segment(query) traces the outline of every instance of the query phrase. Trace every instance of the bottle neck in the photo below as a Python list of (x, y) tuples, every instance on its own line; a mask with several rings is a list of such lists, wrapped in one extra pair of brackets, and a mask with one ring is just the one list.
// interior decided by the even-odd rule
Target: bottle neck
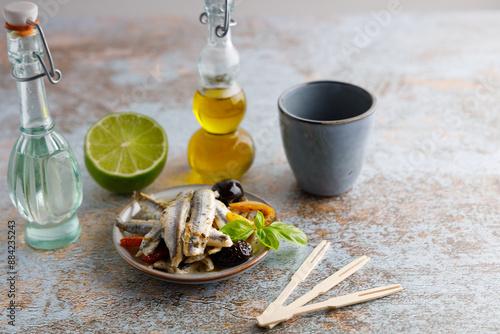
[(226, 11), (230, 11), (228, 16), (230, 21), (232, 10), (233, 12), (234, 7), (234, 0), (227, 0), (228, 8), (226, 8), (226, 0), (205, 0), (204, 3), (205, 11), (207, 14), (209, 29), (208, 43), (214, 45), (218, 45), (231, 44), (231, 37), (230, 28), (228, 25), (228, 31), (226, 35), (222, 37), (218, 37), (216, 34), (216, 30), (218, 26), (224, 27), (225, 19), (226, 15)]
[[(24, 82), (17, 81), (18, 97), (21, 120), (21, 131), (30, 134), (32, 134), (49, 131), (54, 127), (54, 123), (50, 115), (44, 82), (44, 77), (33, 80)], [(38, 31), (34, 30), (32, 35), (26, 36), (26, 33), (20, 35), (17, 31), (7, 31), (8, 52), (9, 58), (14, 66), (13, 73), (20, 78), (26, 78), (43, 73), (43, 69), (39, 61), (33, 53), (36, 52), (41, 55), (43, 55), (42, 45)]]
[(223, 47), (223, 46), (232, 44), (231, 35), (231, 29), (229, 26), (226, 35), (222, 37), (218, 37), (216, 34), (216, 30), (218, 26), (224, 26), (224, 18), (225, 18), (224, 14), (212, 14), (208, 13), (208, 28), (209, 32), (207, 42), (212, 46)]
[[(225, 89), (233, 86), (239, 72), (240, 65), (239, 54), (232, 42), (230, 28), (228, 27), (227, 33), (220, 37), (216, 34), (218, 27), (223, 27), (225, 19), (225, 0), (205, 0), (205, 10), (207, 17), (209, 29), (208, 42), (201, 52), (198, 65), (202, 87), (208, 89)], [(233, 0), (229, 0), (228, 5), (230, 12), (233, 7)], [(222, 34), (223, 30), (218, 33)]]

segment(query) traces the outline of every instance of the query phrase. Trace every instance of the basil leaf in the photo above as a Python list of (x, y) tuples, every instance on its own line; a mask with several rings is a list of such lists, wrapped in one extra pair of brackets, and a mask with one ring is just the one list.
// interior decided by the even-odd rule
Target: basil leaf
[(264, 227), (266, 228), (256, 230), (256, 234), (260, 242), (266, 246), (275, 250), (278, 251), (280, 242), (279, 239), (279, 234), (273, 229), (268, 227)]
[(234, 241), (242, 240), (246, 240), (253, 232), (256, 229), (248, 223), (248, 222), (244, 220), (239, 219), (230, 222), (222, 227), (219, 231), (227, 235)]
[(280, 222), (273, 222), (269, 227), (276, 231), (283, 240), (292, 244), (299, 246), (306, 246), (307, 240), (307, 235), (298, 228), (292, 225), (287, 224)]
[(264, 216), (261, 211), (257, 211), (256, 217), (254, 219), (254, 223), (257, 228), (258, 229), (259, 229), (263, 228), (265, 223)]

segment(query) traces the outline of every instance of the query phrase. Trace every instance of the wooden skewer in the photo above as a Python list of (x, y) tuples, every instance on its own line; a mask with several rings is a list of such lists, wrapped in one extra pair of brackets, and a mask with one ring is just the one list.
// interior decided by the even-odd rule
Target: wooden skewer
[(299, 268), (294, 274), (288, 284), (276, 299), (276, 300), (269, 305), (266, 309), (257, 319), (259, 322), (259, 319), (264, 320), (266, 316), (274, 313), (280, 309), (283, 303), (296, 287), (300, 283), (307, 277), (312, 270), (322, 258), (325, 253), (330, 246), (330, 242), (323, 240), (310, 254)]
[[(347, 265), (315, 286), (310, 291), (282, 309), (290, 310), (287, 312), (292, 312), (296, 309), (304, 305), (316, 297), (328, 291), (341, 282), (356, 272), (369, 262), (370, 258), (366, 256), (362, 256)], [(271, 318), (275, 315), (273, 314), (264, 314), (263, 312), (262, 316), (257, 318), (259, 323), (268, 323)], [(268, 328), (272, 328), (280, 322), (275, 322), (267, 325)]]
[(260, 326), (265, 327), (269, 326), (271, 324), (278, 323), (289, 319), (296, 315), (298, 315), (329, 308), (337, 308), (360, 303), (380, 298), (402, 291), (404, 291), (400, 284), (371, 289), (342, 296), (332, 298), (325, 301), (304, 306), (294, 309), (284, 308), (273, 314), (272, 319), (266, 321), (268, 322), (259, 323)]

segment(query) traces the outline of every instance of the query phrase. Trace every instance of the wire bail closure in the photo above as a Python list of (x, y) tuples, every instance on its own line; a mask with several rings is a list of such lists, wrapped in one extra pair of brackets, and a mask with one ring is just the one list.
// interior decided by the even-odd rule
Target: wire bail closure
[(42, 29), (39, 24), (29, 19), (26, 22), (26, 23), (35, 27), (39, 31), (40, 35), (50, 67), (50, 69), (48, 69), (44, 62), (42, 58), (37, 52), (33, 52), (33, 55), (37, 57), (41, 64), (43, 68), (44, 72), (34, 76), (26, 78), (22, 78), (15, 75), (13, 67), (11, 74), (14, 79), (19, 82), (26, 82), (38, 79), (46, 75), (51, 84), (58, 84), (62, 78), (62, 74), (60, 70), (54, 68), (52, 57)]
[[(218, 25), (215, 30), (215, 33), (217, 37), (222, 38), (226, 36), (229, 30), (229, 27), (237, 25), (237, 22), (231, 18), (230, 17), (230, 12), (229, 7), (228, 0), (225, 0), (225, 10), (224, 8), (225, 13), (224, 24), (222, 25)], [(208, 12), (204, 12), (200, 15), (199, 19), (202, 24), (207, 24), (208, 22)]]

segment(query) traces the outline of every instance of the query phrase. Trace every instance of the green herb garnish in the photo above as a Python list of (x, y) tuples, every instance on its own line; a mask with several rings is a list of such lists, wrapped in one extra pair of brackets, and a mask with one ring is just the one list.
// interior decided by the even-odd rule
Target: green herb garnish
[(255, 227), (248, 222), (240, 219), (232, 221), (225, 225), (220, 230), (221, 232), (229, 236), (233, 241), (246, 240), (254, 231), (257, 237), (262, 244), (277, 251), (279, 249), (280, 239), (298, 246), (306, 246), (307, 240), (307, 236), (298, 227), (280, 222), (274, 222), (268, 226), (264, 226), (264, 216), (259, 210), (254, 220)]

